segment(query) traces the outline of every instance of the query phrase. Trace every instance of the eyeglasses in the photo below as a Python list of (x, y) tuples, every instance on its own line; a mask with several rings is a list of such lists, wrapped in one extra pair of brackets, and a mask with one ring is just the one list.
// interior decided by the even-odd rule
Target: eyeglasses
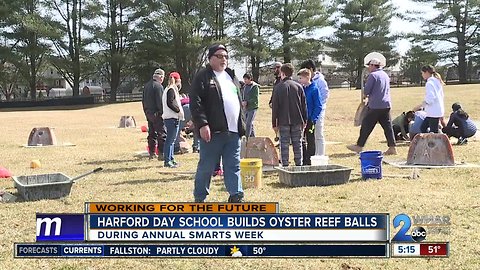
[(219, 59), (224, 59), (228, 60), (229, 58), (229, 56), (228, 55), (218, 54), (216, 54), (212, 55)]

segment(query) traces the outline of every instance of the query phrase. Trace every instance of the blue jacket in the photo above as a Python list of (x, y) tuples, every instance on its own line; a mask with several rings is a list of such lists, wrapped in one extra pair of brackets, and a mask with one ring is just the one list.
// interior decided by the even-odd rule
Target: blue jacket
[(307, 118), (308, 120), (313, 122), (314, 124), (318, 120), (320, 113), (322, 109), (322, 105), (320, 99), (320, 94), (319, 89), (316, 83), (311, 83), (309, 86), (304, 88), (306, 100), (307, 110)]

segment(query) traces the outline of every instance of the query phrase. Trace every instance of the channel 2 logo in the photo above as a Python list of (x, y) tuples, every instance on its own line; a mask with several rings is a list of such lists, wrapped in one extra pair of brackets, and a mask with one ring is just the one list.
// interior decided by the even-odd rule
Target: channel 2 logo
[[(411, 226), (411, 220), (409, 216), (405, 214), (399, 214), (394, 218), (393, 222), (393, 226), (396, 228), (400, 226), (401, 226), (400, 230), (397, 233), (393, 238), (392, 241), (399, 242), (420, 242), (426, 239), (427, 234), (426, 230), (422, 227), (414, 227), (412, 230), (410, 235), (408, 234), (407, 233)], [(401, 225), (401, 222), (403, 222), (403, 225)]]

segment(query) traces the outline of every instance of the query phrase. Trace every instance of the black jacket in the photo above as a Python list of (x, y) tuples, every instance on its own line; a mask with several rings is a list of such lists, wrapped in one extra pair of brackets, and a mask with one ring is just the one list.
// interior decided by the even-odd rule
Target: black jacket
[[(219, 132), (228, 132), (228, 125), (224, 110), (224, 105), (219, 83), (210, 65), (206, 65), (208, 66), (199, 71), (194, 77), (190, 91), (190, 108), (193, 122), (197, 131), (202, 127), (208, 124), (212, 133)], [(238, 122), (238, 132), (240, 137), (245, 135), (245, 121), (242, 106), (240, 106), (240, 110)], [(240, 84), (232, 69), (227, 68), (226, 71), (230, 76), (238, 89), (238, 100), (241, 105)]]
[(146, 114), (149, 113), (153, 114), (157, 112), (160, 116), (163, 112), (162, 97), (164, 89), (160, 82), (156, 81), (152, 79), (145, 84), (143, 92), (142, 101), (143, 109)]
[(300, 84), (294, 81), (290, 78), (286, 78), (279, 84), (275, 85), (272, 100), (272, 127), (295, 125), (304, 125), (307, 121), (307, 116), (306, 99), (303, 88)]

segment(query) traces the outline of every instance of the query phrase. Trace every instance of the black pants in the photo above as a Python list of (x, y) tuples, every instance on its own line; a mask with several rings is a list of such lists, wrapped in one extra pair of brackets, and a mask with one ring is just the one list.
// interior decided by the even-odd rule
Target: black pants
[(357, 141), (357, 146), (364, 147), (369, 136), (377, 123), (380, 123), (384, 131), (384, 134), (387, 140), (388, 146), (391, 147), (395, 146), (395, 140), (392, 125), (390, 113), (390, 108), (382, 109), (372, 109), (368, 108), (367, 114), (363, 120), (360, 131), (360, 135)]
[(434, 133), (438, 133), (439, 131), (439, 124), (440, 118), (426, 117), (421, 126), (420, 129), (422, 133), (427, 133), (428, 127), (429, 129), (430, 127), (429, 132)]
[(156, 114), (150, 113), (146, 113), (146, 116), (148, 124), (148, 134), (147, 138), (149, 150), (149, 154), (155, 154), (155, 146), (157, 145), (159, 155), (163, 155), (163, 150), (166, 137), (166, 131), (162, 117), (158, 113)]
[(466, 137), (463, 131), (459, 128), (453, 127), (447, 127), (449, 126), (442, 128), (442, 132), (448, 136), (449, 137), (461, 138), (460, 137), (466, 138)]
[[(402, 134), (401, 133), (401, 127), (397, 125), (394, 125), (392, 126), (394, 134), (396, 140), (404, 140), (407, 138), (403, 138)], [(409, 129), (408, 125), (405, 125), (404, 128), (406, 133), (409, 133)]]
[(312, 121), (308, 121), (306, 127), (304, 131), (304, 136), (302, 141), (303, 157), (303, 164), (301, 165), (311, 165), (311, 156), (315, 155), (315, 132), (314, 128), (315, 126)]

